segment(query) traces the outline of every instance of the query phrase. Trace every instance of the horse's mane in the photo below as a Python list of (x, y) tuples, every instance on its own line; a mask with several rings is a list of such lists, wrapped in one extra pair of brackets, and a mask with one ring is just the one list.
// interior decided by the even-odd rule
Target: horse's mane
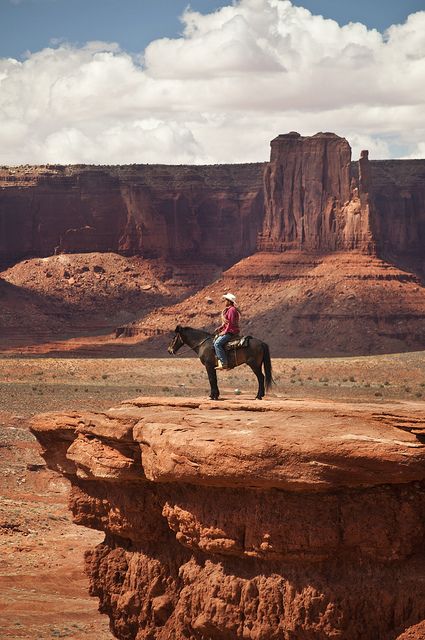
[(195, 328), (188, 326), (180, 326), (179, 329), (182, 332), (186, 332), (188, 331), (197, 336), (200, 338), (208, 337), (214, 335), (210, 332), (208, 332), (204, 330)]

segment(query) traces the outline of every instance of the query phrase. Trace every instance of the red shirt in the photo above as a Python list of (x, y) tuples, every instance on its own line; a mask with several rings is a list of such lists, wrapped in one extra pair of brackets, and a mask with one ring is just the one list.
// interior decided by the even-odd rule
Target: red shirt
[(222, 335), (226, 333), (238, 334), (240, 330), (239, 325), (239, 321), (240, 315), (237, 309), (233, 306), (230, 306), (225, 309), (223, 313), (224, 321), (222, 328), (220, 332)]

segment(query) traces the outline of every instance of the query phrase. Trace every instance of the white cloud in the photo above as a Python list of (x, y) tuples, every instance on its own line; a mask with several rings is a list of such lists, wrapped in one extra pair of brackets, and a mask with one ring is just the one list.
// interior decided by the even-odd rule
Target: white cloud
[(425, 11), (410, 15), (405, 24), (392, 26), (384, 35), (355, 22), (342, 27), (286, 0), (241, 0), (207, 15), (187, 10), (182, 17), (184, 29), (181, 38), (155, 40), (140, 57), (131, 56), (114, 44), (92, 42), (81, 48), (65, 44), (28, 55), (26, 61), (0, 59), (0, 164), (56, 162), (118, 163), (135, 162), (187, 163), (256, 161), (268, 159), (270, 139), (282, 132), (297, 130), (306, 135), (321, 131), (333, 131), (351, 140), (354, 158), (362, 148), (369, 148), (371, 158), (421, 153), (425, 146)]

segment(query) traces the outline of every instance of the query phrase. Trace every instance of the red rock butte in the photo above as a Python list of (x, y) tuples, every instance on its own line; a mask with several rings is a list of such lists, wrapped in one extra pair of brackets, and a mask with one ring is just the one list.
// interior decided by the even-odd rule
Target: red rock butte
[(75, 522), (105, 532), (105, 541), (85, 555), (92, 595), (99, 598), (101, 612), (109, 614), (112, 632), (121, 640), (328, 640), (394, 640), (399, 637), (421, 640), (425, 615), (425, 412), (423, 403), (397, 403), (380, 406), (324, 401), (225, 401), (218, 403), (192, 399), (144, 398), (133, 399), (105, 412), (53, 413), (36, 416), (31, 425), (49, 467), (71, 479), (71, 507)]

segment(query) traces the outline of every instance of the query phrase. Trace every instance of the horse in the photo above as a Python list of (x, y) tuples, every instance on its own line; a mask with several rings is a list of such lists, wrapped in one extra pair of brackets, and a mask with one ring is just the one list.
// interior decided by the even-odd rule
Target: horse
[[(216, 367), (217, 362), (214, 346), (214, 334), (187, 326), (183, 327), (178, 325), (175, 330), (175, 334), (168, 347), (169, 355), (175, 355), (182, 346), (186, 345), (195, 351), (207, 371), (211, 389), (209, 397), (212, 400), (218, 400), (220, 394), (217, 382)], [(261, 400), (273, 383), (271, 359), (268, 345), (259, 339), (250, 337), (247, 346), (231, 349), (227, 352), (229, 369), (233, 368), (242, 364), (247, 364), (252, 370), (258, 379), (258, 391), (255, 399)], [(264, 366), (264, 374), (261, 370)]]

